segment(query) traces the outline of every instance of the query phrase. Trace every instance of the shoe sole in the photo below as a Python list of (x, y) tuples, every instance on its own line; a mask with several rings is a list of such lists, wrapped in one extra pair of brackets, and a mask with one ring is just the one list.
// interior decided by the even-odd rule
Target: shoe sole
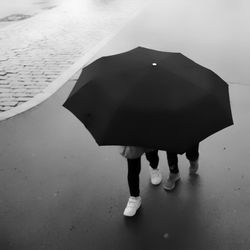
[(124, 216), (127, 217), (134, 217), (137, 213), (140, 208), (141, 208), (141, 204), (136, 211), (135, 214), (131, 215), (127, 215), (123, 213)]
[(179, 182), (180, 178), (178, 178), (175, 182), (174, 186), (171, 188), (166, 187), (165, 185), (163, 186), (164, 190), (171, 191), (175, 188), (177, 183)]
[(151, 183), (153, 186), (157, 186), (161, 184), (162, 180), (158, 183), (152, 183), (152, 180)]
[(130, 218), (136, 216), (137, 213), (141, 207), (142, 206), (138, 207), (135, 213), (136, 214), (131, 215), (125, 214), (122, 215), (125, 217), (126, 217)]

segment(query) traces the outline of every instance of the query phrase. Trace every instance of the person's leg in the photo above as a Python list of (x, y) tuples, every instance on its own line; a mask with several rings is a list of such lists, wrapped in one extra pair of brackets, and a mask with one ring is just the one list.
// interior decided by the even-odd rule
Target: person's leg
[(127, 159), (128, 171), (127, 178), (129, 187), (130, 195), (136, 197), (140, 195), (139, 182), (139, 176), (141, 169), (141, 157), (134, 159)]
[(177, 153), (173, 152), (166, 151), (167, 156), (168, 164), (170, 172), (168, 177), (164, 184), (163, 188), (169, 191), (174, 189), (177, 181), (180, 179), (178, 164), (178, 157)]
[(159, 185), (161, 183), (162, 179), (162, 175), (158, 167), (159, 161), (158, 150), (154, 150), (145, 153), (147, 159), (150, 165), (150, 175), (151, 183), (154, 185)]
[(178, 162), (178, 157), (177, 153), (173, 152), (171, 152), (167, 151), (166, 154), (167, 152), (167, 156), (168, 164), (170, 172), (175, 174), (179, 173)]
[(195, 174), (197, 171), (199, 167), (198, 161), (199, 155), (199, 144), (200, 143), (196, 144), (188, 150), (187, 149), (186, 156), (190, 163), (189, 172), (191, 174)]
[(152, 150), (154, 151), (147, 152), (145, 153), (146, 157), (146, 159), (147, 159), (149, 163), (151, 168), (153, 169), (157, 169), (159, 162), (158, 150)]
[(128, 171), (127, 178), (129, 187), (130, 195), (125, 209), (123, 214), (125, 215), (123, 216), (128, 216), (130, 217), (135, 215), (141, 204), (140, 190), (139, 187), (139, 177), (141, 169), (141, 157), (134, 159), (127, 159)]
[(186, 151), (186, 156), (189, 161), (194, 161), (198, 160), (199, 156), (199, 144), (200, 143), (196, 144), (190, 148), (190, 149)]

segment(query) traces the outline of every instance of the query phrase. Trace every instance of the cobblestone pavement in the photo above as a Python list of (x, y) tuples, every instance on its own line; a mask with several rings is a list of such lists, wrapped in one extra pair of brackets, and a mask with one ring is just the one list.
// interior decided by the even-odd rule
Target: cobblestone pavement
[[(31, 18), (9, 26), (0, 29), (0, 114), (23, 104), (35, 98), (38, 94), (46, 92), (53, 83), (63, 72), (69, 68), (106, 37), (110, 35), (121, 27), (133, 14), (144, 6), (146, 2), (145, 0), (120, 0), (106, 1), (102, 0), (88, 1), (72, 0), (57, 7), (39, 14)], [(77, 79), (78, 72), (72, 79)]]

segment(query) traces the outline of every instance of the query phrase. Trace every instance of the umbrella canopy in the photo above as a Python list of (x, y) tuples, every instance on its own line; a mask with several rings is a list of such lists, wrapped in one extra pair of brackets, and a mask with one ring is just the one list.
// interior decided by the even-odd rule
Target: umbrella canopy
[(84, 68), (69, 97), (63, 105), (82, 121), (99, 145), (125, 145), (155, 148), (183, 153), (191, 146), (218, 131), (233, 124), (229, 97), (228, 84), (212, 71), (194, 62), (180, 53), (164, 52), (140, 47), (127, 52), (101, 58)]

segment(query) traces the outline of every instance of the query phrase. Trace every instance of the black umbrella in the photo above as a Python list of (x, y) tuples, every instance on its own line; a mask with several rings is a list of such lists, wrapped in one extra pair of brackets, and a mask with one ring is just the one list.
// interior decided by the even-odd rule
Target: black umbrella
[(99, 145), (125, 145), (155, 148), (183, 153), (191, 146), (218, 131), (233, 124), (228, 89), (228, 84), (212, 71), (194, 62), (180, 53), (164, 52), (140, 47), (127, 52), (115, 55), (100, 58), (85, 68), (83, 70), (69, 97), (63, 106), (69, 110), (80, 120), (84, 123)]

